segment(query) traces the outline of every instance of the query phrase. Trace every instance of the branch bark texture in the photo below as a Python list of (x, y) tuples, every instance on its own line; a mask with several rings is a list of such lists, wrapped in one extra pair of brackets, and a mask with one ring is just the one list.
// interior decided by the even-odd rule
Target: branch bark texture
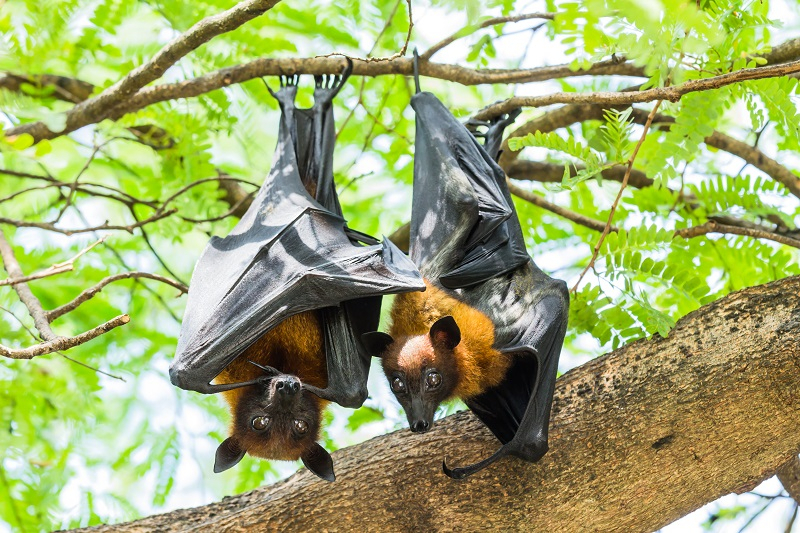
[(550, 452), (536, 465), (509, 458), (460, 483), (443, 476), (440, 464), (445, 455), (452, 464), (471, 462), (488, 456), (499, 444), (470, 412), (459, 413), (439, 422), (431, 432), (420, 436), (404, 430), (334, 453), (338, 481), (326, 484), (304, 470), (283, 482), (200, 508), (177, 511), (118, 526), (91, 528), (95, 531), (349, 531), (353, 530), (386, 531), (518, 530), (533, 531), (652, 531), (725, 494), (750, 490), (789, 461), (800, 449), (800, 300), (792, 296), (800, 292), (800, 276), (737, 292), (683, 317), (668, 337), (640, 340), (564, 374), (557, 383), (550, 434)]

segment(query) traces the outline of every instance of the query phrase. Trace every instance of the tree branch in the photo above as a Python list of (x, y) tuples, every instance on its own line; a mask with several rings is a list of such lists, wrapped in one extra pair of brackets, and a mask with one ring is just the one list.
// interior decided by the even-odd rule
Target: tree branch
[(796, 455), (777, 471), (777, 477), (789, 495), (798, 503), (800, 503), (800, 458)]
[(57, 99), (74, 103), (78, 103), (89, 98), (96, 87), (93, 84), (69, 77), (48, 74), (28, 75), (7, 72), (0, 75), (0, 88), (24, 94), (29, 94), (23, 87), (27, 84), (39, 89), (53, 89), (49, 95)]
[(0, 217), (0, 222), (18, 227), (30, 227), (37, 228), (62, 234), (69, 236), (76, 234), (99, 231), (125, 231), (132, 234), (135, 229), (170, 216), (176, 213), (178, 209), (162, 210), (158, 209), (152, 216), (128, 225), (114, 225), (106, 223), (93, 227), (64, 229), (56, 227), (53, 223), (25, 221)]
[(609, 106), (625, 105), (663, 100), (677, 103), (683, 95), (693, 92), (710, 90), (745, 81), (783, 76), (800, 71), (800, 60), (789, 63), (746, 69), (708, 78), (687, 81), (681, 84), (667, 87), (659, 87), (642, 91), (612, 92), (560, 93), (539, 96), (515, 97), (487, 106), (473, 116), (478, 120), (486, 120), (499, 115), (507, 113), (519, 107), (541, 107), (556, 104), (591, 104)]
[[(40, 122), (20, 125), (7, 131), (6, 136), (12, 136), (27, 133), (32, 135), (36, 142), (45, 139), (52, 139), (106, 118), (116, 120), (127, 114), (156, 103), (182, 98), (191, 98), (218, 89), (265, 76), (292, 74), (339, 74), (344, 66), (344, 59), (335, 57), (260, 59), (244, 64), (216, 71), (190, 80), (144, 88), (115, 106), (107, 108), (101, 116), (93, 117), (74, 109), (69, 111), (66, 127), (61, 132), (52, 132)], [(425, 62), (420, 62), (420, 75), (468, 85), (507, 83), (521, 83), (567, 77), (591, 75), (636, 75), (641, 70), (631, 64), (609, 60), (597, 63), (587, 70), (574, 71), (567, 64), (529, 69), (487, 69), (477, 70), (454, 65)], [(384, 61), (372, 61), (354, 58), (354, 75), (369, 76), (394, 75), (413, 75), (413, 61), (408, 58), (400, 58)]]
[[(735, 155), (763, 172), (786, 187), (794, 195), (800, 197), (800, 178), (787, 168), (765, 154), (759, 149), (720, 132), (716, 131), (703, 141), (708, 145)], [(524, 124), (511, 133), (509, 137), (519, 137), (538, 131), (547, 132), (566, 127), (577, 122), (602, 119), (602, 106), (587, 104), (575, 104), (562, 107), (544, 114)], [(520, 152), (508, 150), (507, 138), (503, 145), (503, 150), (499, 163), (513, 178), (534, 170), (546, 172), (553, 172), (539, 163), (518, 159)], [(658, 113), (653, 120), (654, 124), (668, 128), (675, 122), (674, 118)], [(645, 124), (649, 111), (634, 108), (631, 117), (636, 123)], [(634, 170), (631, 176), (639, 185), (644, 186), (648, 178), (640, 179)], [(615, 172), (612, 168), (608, 175), (608, 179), (615, 179)], [(549, 181), (545, 172), (543, 179), (536, 181)]]
[(131, 318), (127, 315), (120, 315), (109, 321), (83, 333), (73, 337), (61, 337), (55, 336), (49, 341), (24, 349), (12, 349), (0, 344), (0, 355), (14, 359), (30, 359), (34, 357), (59, 351), (63, 351), (85, 343), (95, 338), (129, 322)]
[(82, 250), (77, 254), (68, 260), (60, 263), (55, 264), (48, 268), (30, 275), (18, 278), (9, 277), (0, 281), (0, 286), (11, 285), (28, 282), (32, 280), (41, 279), (73, 270), (75, 261), (79, 258), (104, 241), (107, 237), (103, 237)]
[(181, 58), (218, 35), (234, 30), (243, 24), (263, 14), (277, 4), (280, 0), (244, 0), (225, 12), (205, 18), (197, 23), (188, 30), (168, 43), (148, 62), (134, 69), (121, 80), (91, 99), (82, 102), (66, 113), (66, 126), (63, 132), (53, 132), (42, 122), (30, 123), (9, 130), (6, 135), (11, 136), (23, 133), (31, 134), (37, 141), (45, 138), (50, 139), (88, 124), (94, 123), (105, 118), (108, 111), (130, 97), (147, 84), (161, 77), (167, 69), (173, 65)]
[(626, 169), (619, 190), (615, 199), (611, 206), (608, 218), (600, 237), (593, 249), (592, 256), (589, 262), (579, 276), (577, 281), (571, 290), (575, 292), (580, 284), (584, 276), (594, 265), (605, 238), (611, 230), (613, 219), (622, 195), (628, 183), (633, 167), (634, 162), (641, 147), (646, 137), (653, 120), (662, 101), (658, 100), (650, 112), (644, 125), (642, 133), (627, 162)]
[[(26, 282), (18, 282), (12, 285), (20, 300), (26, 307), (30, 315), (34, 320), (34, 324), (41, 337), (46, 341), (53, 341), (58, 338), (51, 328), (44, 309), (40, 301), (32, 292)], [(2, 258), (5, 268), (10, 278), (15, 279), (20, 279), (25, 277), (20, 265), (15, 256), (12, 248), (1, 228), (0, 230), (0, 258)], [(2, 348), (0, 354), (6, 355), (2, 351), (8, 348)]]
[[(561, 183), (563, 178), (565, 165), (520, 159), (514, 159), (504, 168), (511, 179), (534, 181), (548, 183)], [(636, 188), (643, 188), (652, 186), (654, 182), (644, 172), (633, 169), (630, 174), (628, 184)], [(625, 178), (626, 166), (618, 165), (601, 171), (601, 175), (603, 179), (620, 182)], [(578, 171), (585, 169), (582, 165), (570, 164), (568, 170), (571, 177), (577, 176)]]
[[(606, 223), (580, 214), (547, 201), (540, 196), (532, 192), (522, 189), (512, 182), (507, 180), (508, 187), (511, 194), (531, 203), (565, 218), (577, 224), (602, 233), (606, 227)], [(610, 230), (616, 232), (620, 229), (611, 223)]]
[(691, 238), (709, 233), (732, 234), (746, 236), (761, 239), (766, 239), (796, 248), (800, 248), (800, 240), (786, 236), (753, 228), (736, 226), (721, 224), (714, 220), (711, 220), (706, 223), (688, 228), (680, 229), (675, 232), (675, 236), (686, 238)]
[(554, 20), (555, 13), (530, 13), (520, 15), (490, 18), (481, 23), (464, 28), (433, 45), (429, 49), (419, 56), (420, 61), (427, 61), (436, 53), (457, 40), (472, 34), (477, 30), (496, 25), (524, 21), (533, 19)]
[(470, 413), (459, 413), (438, 422), (432, 431), (420, 436), (405, 429), (334, 453), (338, 481), (326, 484), (304, 470), (283, 482), (195, 509), (184, 509), (126, 524), (91, 528), (92, 533), (107, 532), (213, 530), (262, 531), (265, 523), (273, 530), (448, 530), (475, 529), (549, 531), (653, 531), (725, 494), (744, 491), (770, 476), (800, 450), (800, 334), (796, 316), (800, 315), (800, 301), (785, 295), (800, 293), (800, 278), (795, 277), (731, 294), (682, 318), (667, 338), (640, 340), (570, 371), (557, 380), (551, 423), (550, 452), (535, 465), (509, 457), (461, 483), (442, 475), (441, 462), (445, 454), (464, 463), (484, 458), (498, 447), (497, 439)]
[(67, 313), (72, 311), (95, 296), (106, 286), (114, 282), (127, 279), (152, 279), (169, 285), (177, 289), (183, 294), (188, 293), (188, 287), (182, 283), (160, 275), (143, 272), (126, 272), (106, 277), (92, 287), (83, 291), (74, 299), (68, 303), (54, 309), (46, 312), (47, 319), (51, 322)]

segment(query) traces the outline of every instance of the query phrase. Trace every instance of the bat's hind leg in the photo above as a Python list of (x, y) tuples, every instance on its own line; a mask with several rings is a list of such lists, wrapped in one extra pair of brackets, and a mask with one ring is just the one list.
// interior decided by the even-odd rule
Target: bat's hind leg
[[(517, 108), (506, 114), (500, 114), (487, 121), (483, 121), (474, 119), (470, 119), (465, 123), (465, 127), (471, 132), (474, 137), (484, 139), (484, 148), (488, 155), (496, 162), (499, 158), (504, 130), (521, 114), (521, 108)], [(478, 130), (485, 127), (485, 131)]]

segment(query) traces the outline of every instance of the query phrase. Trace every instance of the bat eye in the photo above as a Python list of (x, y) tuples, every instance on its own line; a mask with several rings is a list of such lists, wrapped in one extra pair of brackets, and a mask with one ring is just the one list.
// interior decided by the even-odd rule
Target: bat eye
[(441, 384), (442, 380), (442, 375), (438, 372), (429, 372), (426, 377), (426, 384), (429, 389), (434, 389), (438, 388)]
[(393, 392), (398, 393), (403, 393), (406, 389), (404, 381), (398, 377), (394, 377), (391, 383), (391, 388)]
[(305, 434), (308, 430), (308, 423), (302, 420), (294, 420), (294, 427), (297, 432), (301, 434)]
[(270, 418), (265, 416), (260, 416), (252, 419), (251, 424), (254, 430), (264, 430), (268, 426), (270, 422)]

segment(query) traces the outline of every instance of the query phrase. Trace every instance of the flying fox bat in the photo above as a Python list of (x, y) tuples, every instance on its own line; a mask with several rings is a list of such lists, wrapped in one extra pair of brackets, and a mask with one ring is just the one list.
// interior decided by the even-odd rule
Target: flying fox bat
[(412, 431), (425, 432), (432, 426), (434, 414), (441, 401), (460, 397), (501, 442), (503, 446), (489, 458), (469, 466), (451, 469), (443, 461), (443, 471), (452, 478), (465, 478), (509, 454), (533, 463), (547, 452), (549, 418), (559, 357), (567, 326), (569, 298), (565, 283), (543, 274), (527, 253), (522, 232), (502, 170), (496, 163), (504, 128), (513, 121), (520, 111), (488, 121), (483, 147), (431, 92), (419, 92), (410, 101), (416, 113), (416, 132), (412, 210), (410, 230), (410, 254), (425, 280), (427, 291), (397, 295), (392, 308), (390, 333), (371, 332), (362, 337), (373, 355), (379, 356), (392, 390), (405, 411)]
[(322, 479), (334, 480), (332, 458), (317, 442), (323, 406), (330, 400), (346, 407), (357, 408), (366, 400), (370, 356), (360, 341), (362, 333), (377, 329), (382, 295), (423, 289), (424, 285), (414, 264), (388, 240), (380, 242), (347, 226), (335, 191), (332, 166), (335, 135), (332, 102), (353, 69), (350, 60), (342, 76), (315, 77), (314, 106), (308, 109), (295, 108), (298, 76), (281, 77), (281, 89), (274, 93), (281, 111), (278, 141), (271, 170), (245, 215), (226, 238), (212, 237), (194, 269), (175, 359), (169, 371), (173, 385), (205, 394), (223, 392), (232, 412), (231, 436), (218, 447), (214, 469), (217, 473), (236, 465), (246, 453), (268, 459), (301, 460)]

